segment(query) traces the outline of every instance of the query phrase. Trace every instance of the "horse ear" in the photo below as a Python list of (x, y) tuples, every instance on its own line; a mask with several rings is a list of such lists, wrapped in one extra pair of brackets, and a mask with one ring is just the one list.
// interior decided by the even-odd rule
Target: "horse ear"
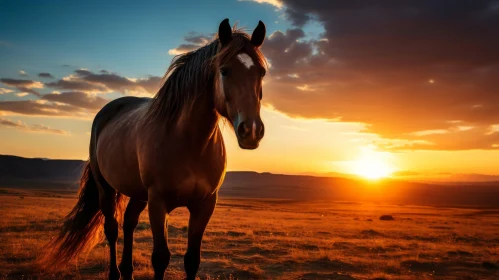
[(229, 19), (227, 18), (220, 23), (218, 34), (219, 39), (223, 47), (224, 46), (226, 45), (231, 41), (232, 37), (232, 29), (229, 23)]
[(259, 47), (262, 45), (265, 38), (266, 33), (266, 29), (265, 24), (261, 21), (259, 21), (258, 25), (254, 31), (251, 37), (251, 42), (254, 46), (258, 48)]

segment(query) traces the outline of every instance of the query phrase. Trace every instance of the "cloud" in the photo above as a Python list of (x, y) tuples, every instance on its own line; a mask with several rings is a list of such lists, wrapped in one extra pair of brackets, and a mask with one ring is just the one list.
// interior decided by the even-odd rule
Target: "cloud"
[(303, 27), (307, 21), (308, 22), (312, 18), (310, 15), (303, 13), (299, 11), (295, 11), (294, 9), (289, 9), (288, 7), (285, 12), (287, 16), (287, 17), (293, 24), (294, 25), (299, 27)]
[[(30, 93), (34, 94), (40, 99), (31, 100), (0, 101), (0, 114), (7, 115), (31, 115), (57, 117), (80, 118), (89, 118), (111, 100), (98, 95), (114, 92), (130, 95), (143, 95), (150, 96), (158, 91), (162, 78), (155, 76), (149, 76), (145, 78), (129, 78), (104, 70), (97, 73), (84, 69), (80, 69), (71, 74), (57, 81), (42, 83), (37, 81), (12, 79), (6, 78), (0, 79), (3, 84), (17, 89), (21, 92), (15, 93), (19, 97), (23, 97)], [(33, 88), (46, 88), (57, 89), (48, 94), (41, 94), (33, 90)], [(9, 89), (0, 88), (0, 94), (13, 92), (13, 90)], [(53, 76), (48, 73), (43, 72), (38, 75), (44, 77)]]
[(204, 45), (208, 44), (215, 35), (215, 34), (206, 35), (191, 31), (183, 38), (185, 41), (196, 45)]
[(489, 135), (499, 132), (499, 124), (494, 124), (490, 125), (490, 126), (487, 132), (486, 131), (486, 135)]
[(41, 124), (29, 125), (21, 121), (17, 121), (17, 122), (4, 118), (0, 118), (0, 127), (11, 128), (12, 128), (27, 132), (46, 133), (56, 134), (63, 135), (67, 135), (70, 133), (66, 131), (58, 129), (54, 129)]
[(51, 78), (51, 79), (55, 77), (53, 76), (49, 73), (45, 72), (41, 72), (43, 73), (39, 73), (38, 76), (38, 77), (43, 78)]
[(25, 77), (29, 76), (25, 71), (21, 70), (18, 72), (20, 76), (25, 76)]
[(89, 83), (75, 78), (70, 78), (72, 79), (62, 79), (55, 82), (53, 82), (45, 83), (46, 86), (50, 88), (58, 89), (63, 90), (72, 90), (90, 92), (105, 92), (108, 90), (105, 86), (98, 84)]
[(444, 134), (448, 133), (448, 130), (444, 129), (435, 129), (433, 130), (426, 130), (413, 132), (412, 135), (419, 136), (423, 136), (439, 134)]
[(55, 102), (63, 103), (69, 105), (80, 108), (88, 109), (92, 111), (96, 111), (103, 107), (103, 106), (109, 102), (109, 100), (96, 95), (90, 94), (83, 92), (64, 92), (57, 94), (55, 93), (43, 95), (41, 98), (48, 101)]
[(40, 89), (44, 87), (42, 83), (38, 81), (28, 80), (11, 79), (3, 78), (4, 79), (0, 79), (0, 82), (4, 83), (6, 85), (14, 87), (34, 88)]
[(135, 82), (137, 85), (144, 89), (147, 93), (151, 94), (155, 94), (159, 89), (161, 84), (162, 78), (163, 77), (153, 76), (149, 76), (148, 78), (138, 79)]
[(75, 70), (73, 74), (54, 82), (45, 83), (46, 87), (63, 90), (77, 91), (91, 93), (102, 93), (119, 92), (123, 94), (142, 95), (154, 95), (159, 88), (162, 77), (150, 76), (146, 78), (134, 79), (129, 78), (103, 70), (97, 73), (84, 69)]
[(284, 3), (280, 0), (239, 0), (237, 1), (244, 2), (248, 1), (255, 2), (262, 4), (269, 4), (278, 8), (282, 8), (283, 4)]
[(33, 89), (40, 89), (44, 87), (43, 83), (36, 81), (30, 80), (16, 79), (2, 78), (0, 81), (4, 84), (8, 86), (14, 87), (20, 91), (23, 92), (28, 92), (34, 95), (38, 96), (42, 95), (38, 92)]
[(194, 32), (190, 32), (183, 38), (186, 43), (182, 44), (175, 48), (168, 51), (168, 54), (173, 55), (179, 55), (196, 49), (205, 45), (211, 41), (211, 40), (215, 35), (216, 34), (207, 35), (201, 34)]
[(168, 54), (174, 56), (189, 52), (196, 49), (200, 47), (200, 46), (193, 44), (182, 44), (177, 47), (173, 49), (168, 50)]
[(62, 93), (54, 93), (42, 95), (39, 100), (4, 101), (0, 101), (0, 114), (9, 115), (19, 115), (42, 116), (56, 117), (79, 118), (90, 118), (101, 108), (111, 100), (89, 93), (81, 92), (64, 92)]
[[(498, 140), (490, 131), (490, 126), (499, 121), (499, 54), (499, 10), (491, 8), (487, 1), (460, 2), (410, 1), (316, 1), (282, 0), (284, 14), (295, 26), (287, 30), (273, 32), (263, 45), (262, 50), (272, 65), (264, 89), (263, 102), (291, 116), (326, 119), (347, 122), (359, 122), (367, 124), (366, 132), (400, 143), (406, 141), (412, 145), (395, 145), (394, 149), (430, 149), (443, 150), (488, 149), (497, 148)], [(304, 33), (304, 26), (314, 20), (323, 26), (325, 32), (316, 36)], [(449, 121), (460, 119), (467, 127), (449, 129)]]
[(88, 111), (84, 110), (81, 108), (64, 104), (53, 102), (53, 103), (42, 100), (24, 100), (20, 101), (0, 101), (0, 110), (3, 114), (18, 115), (42, 116), (63, 117), (85, 118), (88, 117)]
[(133, 89), (137, 89), (135, 83), (129, 79), (115, 74), (95, 74), (90, 71), (86, 70), (76, 70), (77, 78), (90, 84), (102, 86), (109, 89), (113, 91), (122, 92)]
[(0, 88), (0, 94), (4, 94), (13, 92), (13, 90), (5, 88)]
[(406, 170), (402, 170), (400, 171), (395, 171), (392, 175), (392, 176), (399, 177), (407, 177), (418, 176), (422, 175), (421, 173), (413, 171)]

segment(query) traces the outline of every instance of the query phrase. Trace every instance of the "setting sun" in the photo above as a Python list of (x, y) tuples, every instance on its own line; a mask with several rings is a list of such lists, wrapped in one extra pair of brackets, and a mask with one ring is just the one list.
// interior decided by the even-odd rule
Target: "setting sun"
[(384, 153), (376, 152), (369, 149), (365, 149), (362, 154), (358, 159), (351, 162), (351, 172), (359, 176), (369, 179), (374, 180), (390, 176), (395, 170), (388, 162), (388, 155)]
[(390, 176), (393, 172), (393, 168), (386, 163), (378, 159), (366, 157), (363, 157), (354, 162), (354, 173), (368, 179), (378, 179)]

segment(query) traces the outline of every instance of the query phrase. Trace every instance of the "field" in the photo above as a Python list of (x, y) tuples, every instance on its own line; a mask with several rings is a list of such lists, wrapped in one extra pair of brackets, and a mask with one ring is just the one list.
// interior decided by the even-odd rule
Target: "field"
[[(282, 200), (231, 199), (221, 198), (203, 240), (202, 261), (199, 273), (200, 279), (440, 279), (499, 279), (499, 209), (481, 209), (371, 204), (336, 202), (302, 202)], [(68, 193), (25, 190), (1, 189), (0, 194), (0, 279), (106, 279), (108, 252), (105, 241), (61, 271), (51, 274), (40, 271), (34, 264), (34, 260), (43, 253), (40, 249), (54, 234), (60, 225), (60, 221), (76, 201), (74, 195)], [(177, 209), (169, 216), (169, 241), (172, 259), (164, 279), (183, 279), (183, 254), (185, 249), (188, 212), (184, 209)], [(147, 211), (143, 212), (135, 236), (134, 254), (135, 268), (135, 279), (149, 279), (153, 276), (150, 261), (152, 242)], [(394, 220), (379, 220), (380, 215), (392, 215)], [(121, 238), (118, 242), (120, 251), (123, 242)]]

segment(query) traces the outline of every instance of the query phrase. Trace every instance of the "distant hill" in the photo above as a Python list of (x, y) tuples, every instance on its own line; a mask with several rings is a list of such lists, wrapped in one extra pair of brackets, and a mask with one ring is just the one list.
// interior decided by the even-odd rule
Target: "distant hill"
[[(468, 183), (452, 184), (422, 183), (397, 180), (383, 180), (376, 182), (371, 182), (352, 178), (311, 176), (303, 175), (283, 175), (267, 173), (245, 172), (228, 172), (220, 192), (221, 197), (262, 198), (305, 200), (316, 200), (378, 202), (399, 204), (436, 205), (469, 205), (485, 207), (499, 207), (499, 183)], [(63, 189), (76, 191), (78, 181), (84, 162), (79, 160), (64, 160), (32, 159), (0, 155), (0, 187), (43, 189)]]
[(57, 187), (75, 187), (84, 165), (84, 161), (78, 160), (58, 160), (35, 158), (28, 158), (6, 155), (0, 155), (0, 186), (5, 187), (18, 187), (22, 186), (31, 188), (38, 187), (50, 188)]

